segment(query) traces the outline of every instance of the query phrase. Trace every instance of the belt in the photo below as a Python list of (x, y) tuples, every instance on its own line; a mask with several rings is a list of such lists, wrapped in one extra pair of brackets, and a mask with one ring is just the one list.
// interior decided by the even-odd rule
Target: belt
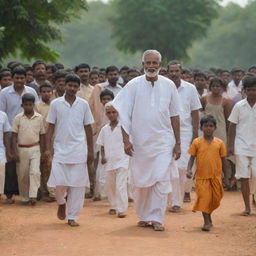
[(18, 147), (24, 148), (28, 148), (33, 147), (39, 145), (39, 142), (37, 142), (35, 143), (26, 145), (18, 144)]

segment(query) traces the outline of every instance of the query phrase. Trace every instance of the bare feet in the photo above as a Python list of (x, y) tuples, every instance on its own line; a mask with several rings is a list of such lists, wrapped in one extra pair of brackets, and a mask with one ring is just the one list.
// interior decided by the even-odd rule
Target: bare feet
[(170, 208), (169, 211), (170, 212), (177, 213), (181, 211), (181, 207), (179, 206), (174, 206)]
[(30, 198), (29, 203), (32, 205), (30, 206), (35, 206), (36, 204), (36, 198)]
[(163, 231), (166, 229), (164, 227), (161, 223), (153, 221), (151, 222), (152, 224), (152, 228), (153, 226), (154, 231)]
[(116, 210), (114, 209), (110, 209), (109, 212), (110, 215), (115, 215), (116, 214)]
[(124, 212), (119, 212), (117, 216), (119, 217), (117, 218), (125, 218), (126, 217), (126, 213)]
[(80, 226), (79, 223), (78, 223), (74, 220), (68, 220), (68, 225), (70, 225), (72, 227), (76, 227)]
[(185, 192), (183, 202), (191, 202), (190, 192), (189, 194), (189, 192)]
[(248, 209), (244, 211), (239, 215), (244, 216), (249, 216), (251, 214), (251, 210), (249, 209)]
[(66, 217), (66, 204), (63, 204), (58, 206), (57, 216), (60, 220), (64, 220)]
[(204, 231), (209, 232), (212, 226), (212, 224), (210, 223), (206, 224), (204, 224), (203, 228), (202, 226), (202, 231)]

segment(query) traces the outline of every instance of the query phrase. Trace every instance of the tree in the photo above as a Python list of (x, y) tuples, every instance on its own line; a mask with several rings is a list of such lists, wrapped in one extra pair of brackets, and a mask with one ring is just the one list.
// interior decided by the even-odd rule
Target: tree
[(60, 56), (58, 60), (67, 66), (72, 67), (83, 62), (90, 64), (92, 66), (105, 67), (111, 65), (116, 65), (120, 67), (124, 65), (134, 66), (141, 64), (141, 52), (134, 55), (130, 54), (126, 54), (116, 49), (115, 44), (115, 40), (111, 37), (112, 31), (112, 27), (109, 18), (113, 16), (114, 12), (112, 4), (99, 1), (94, 1), (88, 3), (88, 12), (83, 11), (79, 20), (74, 20), (67, 24), (61, 25), (61, 30), (63, 37), (63, 42), (55, 42), (51, 44), (52, 48), (59, 52)]
[(191, 61), (190, 66), (206, 68), (213, 67), (227, 68), (238, 67), (247, 68), (252, 65), (256, 65), (256, 52), (255, 48), (256, 34), (256, 22), (255, 18), (256, 8), (256, 1), (250, 1), (247, 6), (243, 7), (232, 3), (221, 9), (219, 18), (213, 22), (207, 33), (207, 37), (205, 39), (195, 42), (192, 48), (189, 52), (191, 57)]
[(122, 50), (128, 52), (144, 51), (145, 49), (154, 48), (159, 50), (166, 59), (184, 59), (188, 57), (187, 50), (195, 40), (205, 35), (207, 28), (210, 24), (213, 18), (217, 17), (218, 9), (218, 0), (195, 0), (191, 1), (183, 0), (132, 0), (128, 1), (124, 0), (113, 0), (116, 15), (112, 19), (112, 23), (114, 27), (114, 35), (118, 40), (117, 47)]
[(61, 40), (61, 35), (60, 31), (56, 25), (66, 23), (64, 22), (69, 22), (71, 17), (77, 17), (80, 10), (88, 8), (85, 0), (25, 0), (0, 0), (0, 22), (2, 30), (1, 29), (0, 52), (0, 60), (12, 55), (19, 53), (21, 57), (29, 60), (33, 58), (41, 58), (45, 60), (54, 61), (58, 56), (57, 52), (50, 49), (46, 44), (54, 40)]

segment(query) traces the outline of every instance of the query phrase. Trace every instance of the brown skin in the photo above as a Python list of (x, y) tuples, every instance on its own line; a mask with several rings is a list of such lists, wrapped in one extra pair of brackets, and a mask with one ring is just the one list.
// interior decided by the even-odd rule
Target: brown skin
[(103, 83), (106, 82), (106, 74), (104, 73), (99, 73), (99, 83)]
[(26, 72), (26, 84), (28, 84), (32, 82), (33, 80), (34, 82), (33, 72), (34, 71), (30, 70)]
[(81, 68), (75, 73), (80, 77), (82, 84), (83, 84), (87, 86), (88, 84), (89, 86), (89, 79), (90, 69), (88, 68)]
[(207, 80), (203, 77), (197, 76), (199, 77), (195, 77), (194, 82), (195, 85), (198, 92), (201, 97), (204, 91), (204, 89), (208, 88), (207, 87)]
[[(242, 178), (240, 179), (241, 183), (241, 189), (244, 202), (245, 206), (245, 211), (241, 214), (247, 214), (248, 216), (251, 212), (250, 201), (250, 196), (249, 179), (247, 178)], [(228, 136), (228, 149), (229, 155), (234, 155), (234, 147), (236, 132), (236, 124), (231, 122), (229, 127)], [(253, 87), (249, 88), (245, 88), (244, 90), (247, 96), (247, 100), (250, 106), (253, 107), (256, 103), (256, 85)]]
[(21, 95), (25, 87), (24, 87), (26, 80), (26, 76), (24, 75), (18, 74), (14, 74), (12, 80), (13, 78), (14, 89), (17, 93)]
[(138, 76), (140, 76), (140, 73), (138, 72), (129, 72), (128, 75), (128, 81), (129, 81)]
[(93, 75), (90, 75), (89, 80), (89, 84), (93, 86), (94, 86), (99, 83), (99, 75), (95, 74), (91, 74)]
[(227, 84), (231, 81), (231, 74), (228, 72), (224, 72), (222, 73), (221, 73), (220, 77), (224, 82), (225, 80), (226, 85)]
[(37, 83), (40, 85), (44, 82), (45, 82), (47, 74), (46, 73), (46, 66), (43, 64), (39, 64), (35, 66), (33, 72), (34, 77)]
[(43, 87), (40, 92), (40, 94), (42, 101), (46, 103), (46, 104), (50, 104), (51, 98), (52, 98), (53, 92), (52, 88), (44, 87)]
[(107, 78), (108, 81), (110, 86), (115, 87), (117, 86), (117, 82), (119, 78), (119, 72), (117, 71), (111, 71), (106, 74)]
[[(201, 129), (203, 132), (205, 140), (206, 140), (210, 145), (214, 138), (213, 134), (216, 129), (216, 128), (215, 124), (211, 122), (207, 122), (206, 124), (205, 122), (201, 128)], [(212, 226), (212, 221), (211, 214), (203, 212), (202, 212), (204, 223), (202, 230), (205, 231), (209, 231)], [(192, 170), (196, 157), (192, 156), (191, 156), (188, 164), (187, 171), (187, 178), (192, 178)], [(227, 168), (226, 158), (224, 157), (221, 158), (222, 162), (222, 167), (224, 171), (225, 174), (226, 172), (226, 166)]]
[[(94, 160), (93, 153), (93, 138), (92, 129), (91, 125), (85, 125), (84, 127), (87, 140), (88, 155), (87, 156), (87, 164), (90, 165), (93, 163), (93, 158)], [(66, 83), (66, 89), (65, 100), (71, 105), (75, 102), (76, 98), (76, 94), (80, 87), (80, 84), (79, 84), (75, 82), (70, 82)], [(45, 151), (44, 155), (46, 160), (50, 160), (51, 158), (51, 141), (54, 134), (55, 126), (54, 124), (49, 123), (49, 125), (46, 137), (46, 144)]]
[(201, 99), (201, 103), (204, 110), (207, 103), (208, 102), (211, 104), (218, 105), (222, 104), (223, 107), (226, 124), (226, 129), (228, 129), (229, 123), (228, 118), (232, 110), (233, 106), (232, 100), (226, 98), (222, 96), (223, 89), (221, 85), (217, 83), (213, 83), (210, 89), (210, 93), (208, 95), (204, 96)]
[[(176, 142), (173, 151), (173, 156), (174, 156), (176, 160), (180, 158), (181, 153), (180, 140), (180, 125), (179, 116), (173, 116), (175, 117), (171, 117), (171, 122)], [(148, 71), (153, 73), (160, 68), (161, 64), (161, 63), (158, 56), (154, 54), (149, 54), (145, 56), (145, 61), (144, 59), (143, 66), (144, 70)], [(132, 156), (134, 150), (133, 147), (132, 143), (130, 141), (129, 136), (122, 127), (122, 132), (125, 151), (126, 155)], [(146, 79), (151, 82), (152, 86), (154, 86), (154, 82), (157, 81), (158, 77), (159, 76), (151, 77), (146, 76)]]
[(232, 78), (234, 82), (236, 85), (237, 86), (238, 86), (244, 75), (244, 73), (240, 71), (236, 72), (235, 72), (232, 74)]
[(6, 76), (4, 77), (0, 80), (0, 84), (2, 89), (7, 87), (11, 85), (12, 81), (12, 77), (10, 76)]
[(13, 158), (11, 149), (12, 145), (11, 146), (10, 132), (5, 132), (3, 136), (3, 140), (6, 151), (6, 155), (7, 161), (8, 162), (12, 161)]
[[(114, 107), (107, 107), (106, 110), (106, 115), (108, 118), (110, 122), (110, 126), (112, 131), (114, 130), (118, 123), (118, 113)], [(103, 146), (101, 148), (101, 154), (102, 158), (101, 162), (103, 165), (107, 163), (107, 161), (105, 155), (105, 150)]]
[(54, 82), (56, 83), (54, 83), (56, 90), (57, 96), (60, 97), (64, 95), (66, 86), (65, 85), (65, 78), (63, 77), (59, 78)]
[[(35, 104), (31, 101), (24, 101), (21, 106), (23, 107), (24, 111), (24, 113), (29, 119), (33, 117), (34, 113), (34, 108)], [(13, 132), (12, 139), (12, 147), (13, 157), (16, 162), (18, 162), (20, 161), (19, 156), (17, 150), (17, 142), (18, 134)], [(45, 149), (45, 134), (41, 135), (40, 136), (39, 140), (41, 152), (42, 153), (43, 153)], [(42, 160), (43, 161), (44, 161), (44, 157), (41, 153)]]

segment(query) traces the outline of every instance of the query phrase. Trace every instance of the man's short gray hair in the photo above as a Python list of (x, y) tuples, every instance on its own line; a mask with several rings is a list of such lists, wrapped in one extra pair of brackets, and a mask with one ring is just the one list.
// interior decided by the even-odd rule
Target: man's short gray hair
[(146, 56), (152, 54), (154, 54), (158, 56), (159, 60), (160, 63), (162, 61), (162, 57), (159, 51), (152, 49), (148, 49), (150, 50), (146, 50), (143, 54), (142, 59), (143, 64), (145, 60), (145, 58)]

